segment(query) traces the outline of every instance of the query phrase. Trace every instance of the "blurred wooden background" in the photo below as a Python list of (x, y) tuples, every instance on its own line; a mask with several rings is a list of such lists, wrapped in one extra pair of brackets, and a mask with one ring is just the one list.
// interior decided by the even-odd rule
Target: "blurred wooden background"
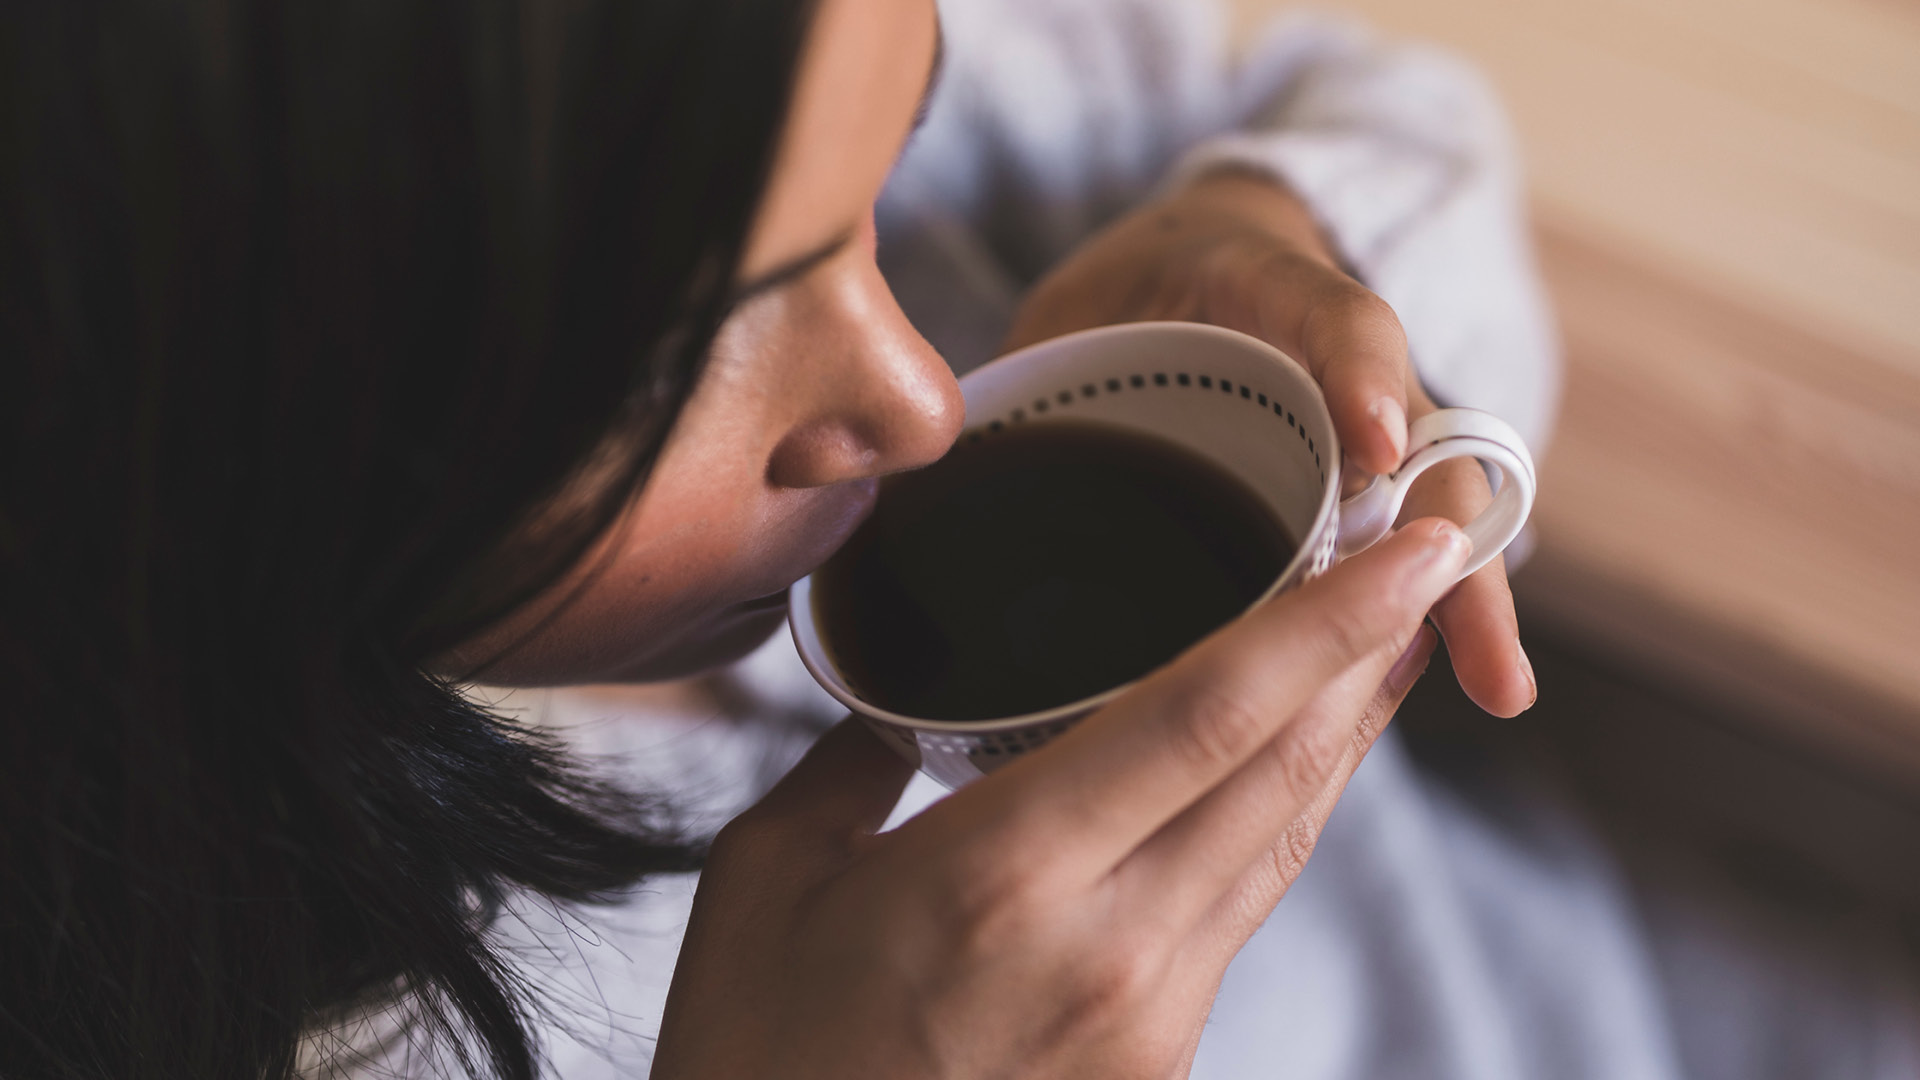
[[(1542, 264), (1558, 308), (1569, 365), (1560, 431), (1544, 460), (1539, 553), (1515, 582), (1527, 618), (1799, 740), (1911, 784), (1920, 784), (1920, 7), (1894, 0), (1322, 0), (1392, 33), (1439, 43), (1477, 62), (1501, 89), (1526, 146)], [(1289, 5), (1271, 0), (1237, 0), (1245, 28)]]

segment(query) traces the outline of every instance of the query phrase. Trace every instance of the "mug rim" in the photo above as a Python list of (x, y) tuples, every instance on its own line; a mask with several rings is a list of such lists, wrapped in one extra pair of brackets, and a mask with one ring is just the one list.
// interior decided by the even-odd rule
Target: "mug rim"
[[(1163, 320), (1106, 325), (1064, 334), (997, 357), (968, 372), (961, 380), (999, 364), (1023, 358), (1039, 350), (1082, 345), (1105, 338), (1155, 333), (1209, 337), (1256, 354), (1297, 378), (1314, 391), (1308, 396), (1324, 431), (1333, 467), (1329, 469), (1311, 526), (1298, 542), (1296, 552), (1267, 588), (1239, 614), (1220, 625), (1230, 626), (1274, 598), (1287, 583), (1299, 575), (1313, 555), (1317, 541), (1332, 524), (1340, 497), (1343, 455), (1323, 392), (1306, 367), (1278, 348), (1254, 336), (1213, 324)], [(943, 734), (990, 733), (1018, 730), (1079, 717), (1106, 705), (1138, 684), (1144, 676), (1058, 706), (989, 720), (939, 720), (910, 716), (882, 708), (853, 694), (826, 656), (814, 656), (800, 630), (799, 618), (813, 619), (811, 597), (812, 573), (789, 586), (788, 627), (802, 663), (822, 689), (858, 715), (906, 729)]]

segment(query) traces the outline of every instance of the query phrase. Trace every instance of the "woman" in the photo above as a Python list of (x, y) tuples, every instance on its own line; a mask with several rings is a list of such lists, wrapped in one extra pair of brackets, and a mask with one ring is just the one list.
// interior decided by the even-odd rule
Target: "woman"
[[(778, 625), (783, 588), (831, 553), (870, 505), (876, 477), (937, 459), (962, 420), (952, 375), (901, 314), (875, 265), (871, 208), (937, 66), (939, 30), (931, 1), (655, 2), (642, 4), (142, 3), (9, 11), (0, 38), (7, 109), (0, 325), (12, 380), (1, 536), (11, 746), (4, 809), (0, 1070), (8, 1076), (285, 1076), (302, 1033), (370, 1000), (392, 1000), (472, 1072), (531, 1076), (526, 995), (483, 931), (505, 888), (585, 901), (699, 859), (660, 803), (586, 781), (556, 750), (455, 694), (465, 680), (521, 685), (670, 678), (738, 657)], [(1225, 964), (1287, 888), (1342, 784), (1434, 647), (1422, 624), (1467, 553), (1457, 528), (1425, 519), (1319, 582), (1216, 635), (1044, 751), (875, 838), (908, 770), (856, 724), (837, 727), (768, 798), (715, 839), (661, 1037), (656, 1075), (1174, 1074), (1186, 1066)], [(1424, 410), (1392, 312), (1338, 270), (1298, 202), (1265, 180), (1214, 169), (1115, 229), (1033, 309), (1038, 333), (1101, 317), (1076, 296), (1166, 271), (1159, 228), (1215, 269), (1200, 316), (1247, 323), (1314, 367), (1358, 468), (1391, 468), (1411, 411)], [(1469, 689), (1496, 711), (1517, 712), (1533, 695), (1497, 562), (1436, 608)], [(1423, 485), (1414, 513), (1466, 518), (1487, 495), (1476, 470), (1462, 467)]]

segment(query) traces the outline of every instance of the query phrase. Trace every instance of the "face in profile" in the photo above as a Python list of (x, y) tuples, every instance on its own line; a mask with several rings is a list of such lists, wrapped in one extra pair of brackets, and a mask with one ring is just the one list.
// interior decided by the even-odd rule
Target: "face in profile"
[(904, 317), (876, 266), (872, 208), (938, 67), (939, 29), (933, 0), (825, 0), (809, 33), (784, 134), (737, 276), (744, 299), (720, 329), (702, 375), (639, 496), (578, 565), (550, 589), (435, 663), (444, 671), (506, 686), (670, 679), (737, 659), (763, 641), (785, 618), (785, 590), (839, 547), (871, 509), (878, 476), (926, 465), (944, 453), (957, 434), (965, 411), (951, 371)]

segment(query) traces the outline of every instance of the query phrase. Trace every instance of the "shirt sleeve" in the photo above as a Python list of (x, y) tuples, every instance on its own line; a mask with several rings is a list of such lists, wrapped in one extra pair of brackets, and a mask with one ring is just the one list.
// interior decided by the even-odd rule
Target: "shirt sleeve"
[(1226, 165), (1269, 174), (1303, 196), (1350, 267), (1400, 313), (1420, 375), (1437, 399), (1491, 410), (1512, 422), (1536, 449), (1543, 444), (1558, 391), (1558, 368), (1550, 319), (1531, 263), (1512, 139), (1495, 98), (1471, 69), (1432, 50), (1383, 42), (1359, 27), (1321, 17), (1291, 17), (1272, 24), (1235, 58), (1223, 9), (1207, 0), (949, 0), (942, 12), (948, 63), (924, 125), (909, 145), (878, 207), (882, 266), (910, 317), (962, 372), (991, 356), (1023, 291), (1086, 235), (1165, 185)]
[(1173, 161), (1199, 138), (1228, 129), (1230, 72), (1223, 50), (1225, 25), (1217, 5), (1201, 0), (949, 0), (941, 8), (946, 57), (944, 70), (924, 123), (912, 138), (877, 207), (881, 265), (908, 315), (962, 373), (992, 355), (1024, 290), (1094, 229), (1149, 195)]
[(1471, 67), (1434, 48), (1387, 41), (1356, 25), (1318, 16), (1281, 20), (1258, 42), (1238, 71), (1234, 96), (1246, 106), (1228, 130), (1202, 137), (1184, 151), (1169, 173), (1169, 184), (1225, 166), (1264, 172), (1296, 191), (1311, 209), (1352, 271), (1395, 309), (1406, 331), (1414, 364), (1426, 386), (1442, 404), (1469, 405), (1503, 416), (1538, 450), (1548, 437), (1561, 383), (1557, 338), (1533, 259), (1518, 154), (1504, 111), (1490, 87)]

